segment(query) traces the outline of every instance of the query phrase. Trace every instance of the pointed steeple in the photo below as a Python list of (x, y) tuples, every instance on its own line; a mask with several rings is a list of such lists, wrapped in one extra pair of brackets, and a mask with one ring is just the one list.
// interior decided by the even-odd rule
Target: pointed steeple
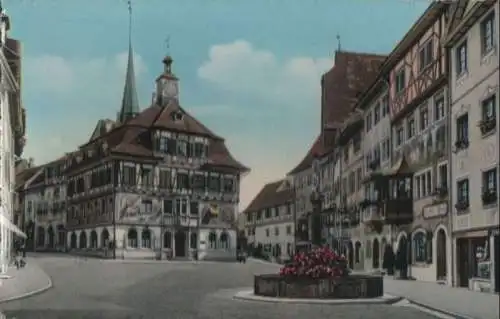
[(139, 112), (139, 106), (136, 86), (135, 77), (133, 55), (132, 40), (131, 36), (132, 32), (132, 11), (131, 0), (128, 1), (129, 19), (129, 42), (128, 59), (126, 72), (125, 83), (122, 100), (122, 104), (118, 120), (121, 123), (123, 123), (129, 119), (135, 117)]

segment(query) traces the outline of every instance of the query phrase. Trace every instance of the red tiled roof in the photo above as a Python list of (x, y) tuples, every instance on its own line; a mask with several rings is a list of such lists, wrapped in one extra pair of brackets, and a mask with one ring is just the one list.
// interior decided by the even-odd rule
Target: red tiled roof
[(316, 138), (314, 142), (305, 156), (299, 164), (293, 169), (288, 173), (288, 175), (292, 175), (300, 172), (305, 170), (309, 168), (311, 168), (314, 158), (323, 155), (324, 151), (322, 143), (321, 135)]
[[(245, 172), (249, 169), (234, 159), (225, 145), (224, 139), (215, 134), (181, 107), (177, 101), (171, 101), (165, 106), (161, 106), (156, 104), (149, 107), (144, 110), (134, 118), (122, 124), (117, 126), (110, 131), (100, 136), (81, 146), (80, 149), (84, 150), (90, 147), (94, 147), (102, 143), (106, 143), (109, 150), (113, 153), (123, 155), (154, 158), (151, 131), (153, 129), (159, 129), (203, 136), (208, 137), (211, 142), (209, 146), (209, 160), (208, 165), (230, 168)], [(182, 115), (182, 118), (176, 118), (176, 114)]]
[(257, 211), (268, 208), (270, 208), (285, 204), (288, 202), (292, 201), (294, 197), (293, 190), (291, 187), (286, 188), (282, 190), (278, 191), (281, 185), (287, 181), (283, 180), (278, 181), (269, 183), (264, 186), (254, 198), (247, 207), (243, 213), (247, 213)]
[(321, 113), (322, 121), (322, 129), (328, 125), (330, 126), (337, 122), (342, 122), (354, 106), (357, 101), (359, 95), (363, 93), (375, 80), (379, 72), (380, 67), (387, 56), (374, 54), (341, 51), (337, 51), (335, 57), (335, 66), (322, 76), (322, 109)]

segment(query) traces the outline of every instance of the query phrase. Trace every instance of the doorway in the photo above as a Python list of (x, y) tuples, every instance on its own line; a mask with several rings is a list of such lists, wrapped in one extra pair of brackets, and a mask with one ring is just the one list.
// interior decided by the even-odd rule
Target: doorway
[(437, 252), (436, 250), (437, 264), (437, 272), (436, 276), (438, 281), (445, 281), (447, 277), (447, 254), (446, 243), (447, 243), (445, 231), (442, 229), (440, 229), (437, 234), (436, 240)]
[(496, 235), (495, 237), (494, 235), (494, 248), (493, 246), (494, 254), (494, 264), (495, 286), (495, 291), (496, 293), (500, 293), (500, 236)]
[(186, 232), (181, 230), (180, 231), (176, 231), (175, 236), (175, 257), (186, 257)]
[(378, 269), (380, 265), (380, 251), (379, 242), (377, 238), (375, 238), (373, 242), (372, 257), (372, 268), (374, 269)]
[(354, 269), (354, 249), (353, 245), (351, 241), (348, 241), (348, 249), (347, 247), (348, 253), (348, 262), (351, 269)]
[(457, 261), (458, 283), (458, 287), (468, 287), (468, 282), (470, 270), (469, 259), (470, 254), (469, 253), (469, 241), (464, 238), (458, 238), (457, 241)]

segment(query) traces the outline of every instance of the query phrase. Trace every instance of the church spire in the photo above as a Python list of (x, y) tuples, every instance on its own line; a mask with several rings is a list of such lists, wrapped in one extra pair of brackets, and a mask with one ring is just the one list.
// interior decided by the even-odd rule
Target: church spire
[(132, 40), (132, 9), (131, 0), (128, 0), (129, 22), (129, 42), (128, 59), (126, 73), (125, 83), (122, 100), (122, 104), (118, 120), (119, 122), (123, 123), (129, 119), (135, 117), (139, 112), (139, 106), (136, 86), (135, 77), (133, 57)]

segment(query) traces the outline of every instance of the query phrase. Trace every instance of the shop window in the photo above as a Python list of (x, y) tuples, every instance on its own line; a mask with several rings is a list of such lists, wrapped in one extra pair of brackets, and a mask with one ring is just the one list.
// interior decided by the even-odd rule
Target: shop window
[(426, 242), (425, 233), (419, 231), (413, 235), (413, 249), (414, 261), (418, 263), (421, 263), (426, 261), (427, 254), (426, 251)]

